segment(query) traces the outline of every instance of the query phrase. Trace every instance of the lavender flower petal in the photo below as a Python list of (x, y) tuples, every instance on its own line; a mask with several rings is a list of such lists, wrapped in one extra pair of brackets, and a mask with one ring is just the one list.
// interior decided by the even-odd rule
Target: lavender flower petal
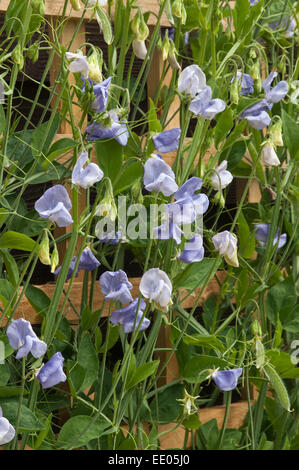
[(84, 169), (83, 167), (88, 159), (88, 152), (83, 152), (79, 157), (74, 167), (72, 174), (72, 182), (74, 185), (78, 185), (83, 188), (86, 189), (90, 187), (95, 183), (101, 181), (104, 175), (103, 171), (99, 167), (96, 163), (89, 163)]
[(105, 294), (105, 299), (108, 300), (120, 301), (122, 304), (126, 304), (132, 301), (132, 297), (129, 291), (133, 288), (132, 284), (128, 280), (126, 273), (121, 270), (117, 270), (119, 271), (113, 272), (108, 271), (102, 274), (99, 280), (102, 292)]
[(38, 358), (44, 355), (47, 349), (47, 344), (39, 339), (36, 334), (35, 334), (29, 321), (27, 321), (21, 318), (12, 322), (8, 327), (6, 333), (8, 337), (9, 343), (13, 349), (18, 351), (16, 357), (17, 359), (25, 357), (30, 353), (36, 358)]
[(225, 370), (221, 371), (217, 371), (212, 374), (212, 378), (213, 378), (218, 388), (223, 391), (229, 391), (235, 389), (237, 385), (239, 377), (241, 376), (243, 372), (243, 368), (236, 368), (238, 369)]
[(179, 146), (179, 142), (181, 133), (181, 129), (178, 127), (179, 128), (174, 128), (160, 133), (155, 135), (152, 139), (157, 150), (162, 153), (166, 153), (171, 152), (177, 150)]
[(46, 389), (54, 386), (61, 382), (65, 382), (67, 378), (63, 371), (63, 365), (64, 359), (61, 353), (57, 351), (51, 358), (40, 370), (36, 375), (36, 377), (39, 381), (43, 389)]
[(46, 191), (35, 203), (35, 210), (39, 213), (40, 217), (45, 218), (49, 218), (52, 222), (56, 222), (59, 227), (65, 227), (71, 224), (74, 221), (68, 211), (71, 209), (72, 205), (70, 199), (66, 190), (62, 185), (56, 185)]

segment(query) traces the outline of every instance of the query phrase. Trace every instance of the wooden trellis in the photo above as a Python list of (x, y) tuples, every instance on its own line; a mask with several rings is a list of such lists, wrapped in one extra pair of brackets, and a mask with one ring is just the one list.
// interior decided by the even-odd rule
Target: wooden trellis
[[(162, 74), (163, 66), (163, 60), (160, 52), (155, 50), (147, 85), (147, 92), (149, 97), (153, 97)], [(76, 12), (69, 7), (67, 11), (68, 18), (61, 36), (61, 45), (68, 45), (76, 29), (81, 12)], [(248, 408), (247, 401), (243, 401), (232, 405), (228, 423), (228, 427), (238, 427), (242, 424)], [(41, 324), (41, 317), (35, 313), (24, 295), (14, 318), (25, 318), (33, 324)], [(164, 436), (161, 442), (162, 448), (178, 447), (183, 444), (183, 434), (184, 430), (179, 428), (174, 432)], [(199, 411), (202, 423), (215, 417), (220, 425), (224, 417), (224, 406), (217, 406)], [(82, 287), (83, 281), (80, 275), (74, 282), (70, 294), (70, 301), (76, 309), (80, 311)], [(55, 18), (60, 16), (65, 0), (46, 0), (46, 15), (52, 18), (55, 24)], [(212, 279), (202, 294), (199, 305), (203, 304), (208, 297), (219, 293), (219, 284), (216, 279)], [(174, 114), (180, 105), (178, 96), (172, 104), (169, 111), (169, 116), (174, 115), (167, 128), (180, 127), (179, 113)], [(144, 12), (148, 11), (159, 12), (159, 0), (141, 0), (137, 3), (142, 7)], [(75, 52), (85, 41), (85, 24), (83, 23), (72, 45), (71, 52)], [(166, 370), (164, 379), (167, 384), (174, 379), (177, 372), (177, 364), (171, 360)], [(59, 57), (53, 61), (50, 73), (50, 84), (54, 84), (60, 69)], [(67, 137), (72, 138), (71, 129), (68, 123), (64, 122), (61, 126), (59, 133), (56, 137), (56, 140)], [(159, 339), (159, 346), (167, 347), (169, 343), (167, 329), (163, 329)], [(129, 280), (133, 285), (132, 294), (134, 298), (139, 295), (139, 286), (140, 278), (134, 278)], [(72, 308), (66, 308), (65, 315), (70, 322), (75, 324), (78, 320)], [(55, 289), (55, 284), (45, 284), (38, 287), (51, 297)], [(98, 288), (94, 302), (94, 309), (100, 308), (104, 297)], [(249, 191), (249, 201), (256, 202), (259, 198), (259, 194), (254, 186)], [(171, 166), (174, 161), (177, 153), (173, 152), (165, 155), (164, 160)], [(86, 199), (85, 192), (81, 189), (79, 201), (79, 210), (84, 208)], [(190, 296), (182, 305), (186, 308), (193, 308), (194, 297)], [(0, 12), (5, 12), (9, 4), (9, 0), (3, 0), (0, 4)], [(227, 274), (223, 271), (218, 271), (217, 276), (221, 283)], [(80, 119), (80, 108), (74, 105), (74, 117)], [(164, 84), (169, 86), (171, 78), (171, 70), (165, 77)], [(161, 20), (161, 26), (170, 26), (164, 14)], [(155, 15), (149, 15), (149, 25), (154, 26)], [(161, 427), (161, 431), (173, 427), (173, 423)], [(61, 260), (63, 257), (64, 245), (60, 250)], [(85, 22), (90, 19), (90, 13), (87, 13)], [(107, 307), (102, 315), (107, 316), (108, 311)], [(182, 298), (187, 292), (181, 292)], [(60, 234), (66, 229), (59, 229)], [(69, 283), (65, 283), (66, 291)], [(72, 73), (68, 78), (72, 80)]]

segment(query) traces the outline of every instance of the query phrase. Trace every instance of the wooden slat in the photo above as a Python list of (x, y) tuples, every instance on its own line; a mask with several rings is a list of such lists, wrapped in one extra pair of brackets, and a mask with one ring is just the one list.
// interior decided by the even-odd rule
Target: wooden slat
[[(156, 16), (159, 11), (159, 0), (139, 0), (137, 3), (141, 8), (144, 13), (150, 11), (154, 13), (149, 16), (148, 24), (153, 26), (156, 22)], [(64, 0), (46, 0), (45, 5), (45, 12), (46, 16), (59, 17), (62, 13), (64, 4)], [(83, 2), (82, 5), (82, 10), (77, 12), (72, 9), (71, 6), (70, 1), (68, 0), (68, 5), (66, 11), (66, 17), (77, 19), (81, 18), (83, 9)], [(10, 2), (10, 0), (2, 0), (0, 3), (0, 12), (6, 12)], [(161, 26), (171, 26), (165, 14), (163, 14), (160, 22)], [(90, 20), (91, 16), (92, 10), (87, 10), (85, 17), (86, 20)], [(136, 10), (133, 10), (134, 15)]]
[[(40, 324), (43, 318), (36, 313), (24, 295), (14, 318), (24, 318), (34, 324)], [(83, 281), (74, 281), (69, 298), (71, 302), (77, 311), (80, 311)], [(208, 284), (202, 294), (199, 304), (201, 306), (210, 295), (217, 295), (219, 292), (219, 286), (216, 280), (212, 279)], [(94, 310), (101, 308), (104, 298), (97, 281), (94, 299)], [(42, 285), (36, 286), (51, 298), (55, 290), (56, 284), (46, 284)], [(133, 286), (131, 293), (133, 298), (136, 298), (139, 294), (139, 290), (140, 278), (130, 278), (129, 280)], [(194, 300), (201, 290), (197, 289), (194, 294), (188, 297), (183, 304), (184, 308), (192, 308), (194, 305)], [(69, 304), (68, 305), (65, 314), (69, 321), (74, 322), (78, 322), (78, 318)], [(222, 283), (226, 275), (225, 271), (218, 271), (217, 274)], [(108, 302), (103, 312), (103, 316), (108, 316)], [(182, 289), (180, 293), (183, 299), (187, 292)], [(69, 283), (66, 283), (64, 291), (67, 291)], [(61, 306), (65, 297), (61, 297), (60, 306)], [(2, 322), (0, 326), (4, 326), (6, 322)], [(21, 292), (22, 288), (18, 291)]]

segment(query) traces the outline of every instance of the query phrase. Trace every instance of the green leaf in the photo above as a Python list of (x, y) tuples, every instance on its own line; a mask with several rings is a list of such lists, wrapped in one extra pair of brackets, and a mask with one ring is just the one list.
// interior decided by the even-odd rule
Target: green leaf
[(227, 167), (229, 171), (233, 171), (238, 165), (244, 157), (246, 152), (246, 143), (243, 141), (238, 141), (221, 153), (220, 160), (220, 162), (224, 160), (228, 161)]
[(0, 236), (0, 248), (18, 249), (19, 250), (27, 251), (32, 252), (36, 244), (34, 240), (23, 234), (17, 232), (11, 231), (9, 231)]
[(99, 438), (107, 427), (109, 427), (109, 423), (99, 418), (95, 419), (91, 416), (80, 416), (80, 415), (71, 418), (64, 424), (60, 432), (57, 440), (57, 444), (59, 448), (64, 449), (72, 449), (81, 447), (85, 445), (90, 441), (94, 439)]
[[(23, 405), (21, 407), (20, 422), (20, 426), (19, 428), (20, 432), (29, 431), (39, 431), (44, 428), (43, 424), (39, 421), (31, 410), (27, 406)], [(3, 414), (10, 423), (15, 427), (17, 422), (17, 418), (19, 403), (19, 399), (13, 398), (0, 398), (0, 405), (2, 409)]]
[(80, 366), (81, 366), (85, 369), (86, 373), (84, 381), (80, 389), (81, 392), (91, 386), (98, 377), (99, 365), (98, 357), (93, 344), (90, 333), (87, 332), (82, 335), (79, 347), (77, 360)]
[(104, 352), (106, 346), (107, 350), (110, 350), (115, 345), (119, 338), (120, 330), (120, 329), (119, 325), (113, 325), (115, 326), (111, 326), (110, 331), (108, 342), (105, 346), (105, 344), (100, 347), (99, 352), (102, 353)]
[(206, 336), (202, 336), (198, 334), (190, 336), (192, 335), (185, 336), (183, 340), (185, 344), (190, 344), (198, 346), (201, 346), (207, 349), (215, 349), (213, 350), (224, 352), (225, 348), (221, 341), (215, 336), (213, 335)]
[(205, 258), (199, 262), (195, 262), (189, 265), (179, 274), (174, 278), (173, 284), (174, 288), (182, 288), (191, 290), (202, 285), (210, 280), (214, 275), (216, 271), (221, 263), (221, 259), (220, 258), (216, 264), (215, 262), (215, 258)]
[(45, 423), (45, 427), (44, 430), (41, 431), (37, 437), (34, 444), (34, 450), (36, 450), (39, 448), (51, 429), (52, 415), (52, 413), (50, 413)]
[(290, 277), (270, 288), (267, 295), (265, 303), (267, 316), (272, 323), (276, 326), (277, 314), (284, 330), (296, 333), (299, 332), (299, 320), (297, 300), (296, 290), (295, 285), (291, 277)]
[(299, 378), (299, 368), (293, 363), (291, 359), (291, 355), (285, 352), (276, 350), (267, 350), (266, 354), (270, 361), (281, 378), (292, 379)]
[[(0, 386), (0, 398), (6, 398), (19, 396), (22, 392), (22, 388), (17, 386)], [(25, 395), (29, 394), (28, 393), (25, 389), (24, 394)]]
[(135, 159), (129, 159), (123, 166), (119, 175), (116, 179), (114, 185), (114, 193), (115, 195), (123, 191), (129, 187), (143, 175), (143, 166), (141, 162)]
[(162, 127), (160, 121), (158, 120), (156, 111), (155, 106), (151, 98), (149, 98), (150, 110), (149, 108), (148, 117), (148, 121), (149, 131), (151, 132), (155, 132), (159, 133), (162, 131)]
[(131, 379), (127, 384), (127, 390), (135, 386), (147, 378), (153, 375), (156, 371), (159, 364), (159, 360), (156, 360), (145, 364), (143, 364), (137, 368), (134, 374)]
[(67, 363), (67, 375), (71, 390), (73, 396), (76, 396), (77, 392), (79, 392), (83, 384), (85, 377), (85, 369), (77, 362), (72, 360), (68, 360)]
[(232, 111), (230, 108), (226, 108), (226, 109), (223, 113), (222, 112), (218, 118), (215, 130), (215, 145), (217, 149), (219, 144), (219, 143), (223, 141), (233, 126), (233, 120)]
[[(8, 382), (10, 377), (10, 369), (7, 363), (1, 364), (0, 362), (0, 386), (2, 387), (6, 385), (7, 385)], [(2, 351), (0, 346), (0, 352), (2, 355)]]
[(154, 422), (158, 424), (164, 424), (176, 421), (179, 415), (182, 410), (182, 405), (176, 400), (183, 398), (184, 392), (184, 386), (181, 384), (175, 384), (168, 387), (160, 393), (157, 394), (153, 399), (150, 404), (150, 414), (147, 409), (144, 414), (143, 419)]
[(15, 288), (8, 280), (4, 279), (0, 279), (0, 298), (5, 308), (8, 303), (16, 294), (16, 290)]
[(28, 285), (25, 294), (29, 302), (36, 312), (40, 315), (45, 316), (49, 307), (50, 303), (50, 299), (41, 289), (36, 287), (32, 285)]
[(102, 142), (104, 141), (97, 140), (95, 144), (98, 164), (103, 171), (104, 172), (104, 176), (109, 177), (113, 185), (115, 180), (119, 175), (122, 166), (124, 149), (119, 143), (112, 139), (108, 141)]
[(283, 137), (291, 157), (298, 161), (299, 157), (299, 127), (297, 123), (293, 119), (286, 111), (282, 110)]
[(237, 141), (242, 135), (244, 128), (245, 130), (246, 125), (246, 121), (244, 120), (243, 119), (240, 123), (236, 124), (233, 130), (230, 135), (226, 138), (223, 148), (223, 151), (227, 149)]
[(95, 10), (96, 12), (96, 18), (99, 25), (103, 32), (104, 39), (107, 44), (111, 44), (113, 40), (113, 36), (111, 24), (109, 19), (105, 12), (102, 8), (98, 7), (97, 6)]
[(9, 252), (9, 251), (4, 249), (0, 249), (0, 255), (4, 261), (5, 267), (7, 274), (8, 279), (13, 286), (17, 286), (19, 279), (19, 274), (18, 267), (13, 257)]
[(243, 258), (249, 259), (253, 256), (255, 248), (255, 238), (254, 233), (250, 231), (249, 227), (242, 211), (240, 211), (238, 219), (239, 239), (240, 244), (239, 253)]
[(58, 131), (60, 124), (61, 118), (60, 120), (60, 116), (57, 112), (53, 117), (52, 122), (48, 121), (40, 125), (35, 129), (33, 133), (32, 140), (33, 154), (35, 158), (39, 157), (41, 155), (47, 155), (50, 146), (54, 138)]
[(234, 24), (237, 38), (241, 35), (242, 28), (249, 14), (250, 8), (250, 4), (248, 0), (238, 0), (235, 5), (235, 7), (232, 12), (233, 12)]
[[(183, 374), (184, 380), (190, 382), (199, 381), (199, 374), (203, 371), (210, 369), (214, 369), (215, 367), (219, 367), (223, 369), (228, 366), (228, 362), (215, 356), (201, 355), (197, 355), (189, 359), (184, 366), (183, 370)], [(202, 374), (204, 380), (206, 375)]]
[(48, 154), (47, 154), (46, 158), (42, 164), (42, 168), (47, 169), (50, 163), (58, 157), (62, 156), (63, 155), (71, 150), (77, 145), (75, 141), (69, 138), (63, 138), (58, 140), (51, 146), (51, 147)]

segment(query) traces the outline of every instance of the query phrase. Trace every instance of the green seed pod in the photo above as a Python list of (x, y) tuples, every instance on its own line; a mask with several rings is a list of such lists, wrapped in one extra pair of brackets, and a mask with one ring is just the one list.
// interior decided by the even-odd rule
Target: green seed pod
[(102, 73), (102, 69), (103, 59), (101, 55), (96, 51), (94, 51), (88, 58), (89, 67), (88, 78), (93, 81), (97, 83), (99, 83), (103, 80)]
[(251, 331), (254, 336), (260, 337), (262, 336), (262, 332), (260, 324), (258, 320), (256, 319), (252, 322), (251, 327)]
[(80, 2), (80, 0), (70, 0), (70, 2), (72, 6), (72, 8), (76, 11), (80, 11), (81, 7)]
[(132, 21), (131, 24), (131, 29), (134, 34), (135, 39), (140, 40), (138, 41), (143, 41), (147, 38), (149, 34), (149, 30), (142, 14), (141, 9), (139, 9)]
[[(182, 0), (175, 0), (172, 4), (172, 12), (173, 16), (177, 17), (182, 19), (184, 12), (183, 14), (183, 10), (185, 10), (184, 5)], [(186, 15), (186, 12), (185, 13)]]
[(12, 53), (12, 59), (14, 63), (18, 65), (19, 70), (23, 70), (22, 69), (24, 65), (24, 58), (21, 47), (20, 43), (18, 43)]
[(59, 254), (56, 245), (55, 246), (51, 256), (51, 273), (54, 273), (59, 263)]
[(239, 100), (239, 97), (241, 82), (242, 81), (235, 78), (234, 79), (230, 86), (230, 96), (232, 103), (237, 104), (238, 104)]
[(265, 362), (265, 352), (264, 347), (262, 343), (259, 338), (256, 338), (255, 342), (256, 354), (256, 362), (255, 364), (257, 369), (259, 369), (264, 366)]
[(163, 61), (167, 60), (169, 53), (170, 44), (168, 36), (168, 32), (166, 32), (165, 36), (162, 43), (162, 49), (161, 47), (162, 53), (162, 57)]
[(45, 4), (44, 0), (31, 0), (31, 5), (34, 13), (39, 13), (37, 14), (44, 15), (45, 13)]
[(277, 395), (277, 397), (282, 407), (286, 410), (290, 412), (292, 411), (290, 408), (290, 401), (288, 393), (283, 381), (272, 365), (268, 364), (263, 367), (265, 373), (273, 388)]
[(282, 122), (280, 118), (279, 119), (279, 120), (272, 125), (269, 130), (269, 135), (271, 143), (275, 146), (283, 146), (282, 131)]
[(49, 240), (47, 232), (45, 232), (42, 239), (40, 246), (39, 255), (39, 259), (41, 262), (42, 263), (46, 265), (51, 265), (50, 255), (49, 248)]
[(28, 49), (27, 51), (27, 55), (31, 60), (34, 64), (38, 59), (39, 55), (39, 42), (37, 41), (31, 45)]

